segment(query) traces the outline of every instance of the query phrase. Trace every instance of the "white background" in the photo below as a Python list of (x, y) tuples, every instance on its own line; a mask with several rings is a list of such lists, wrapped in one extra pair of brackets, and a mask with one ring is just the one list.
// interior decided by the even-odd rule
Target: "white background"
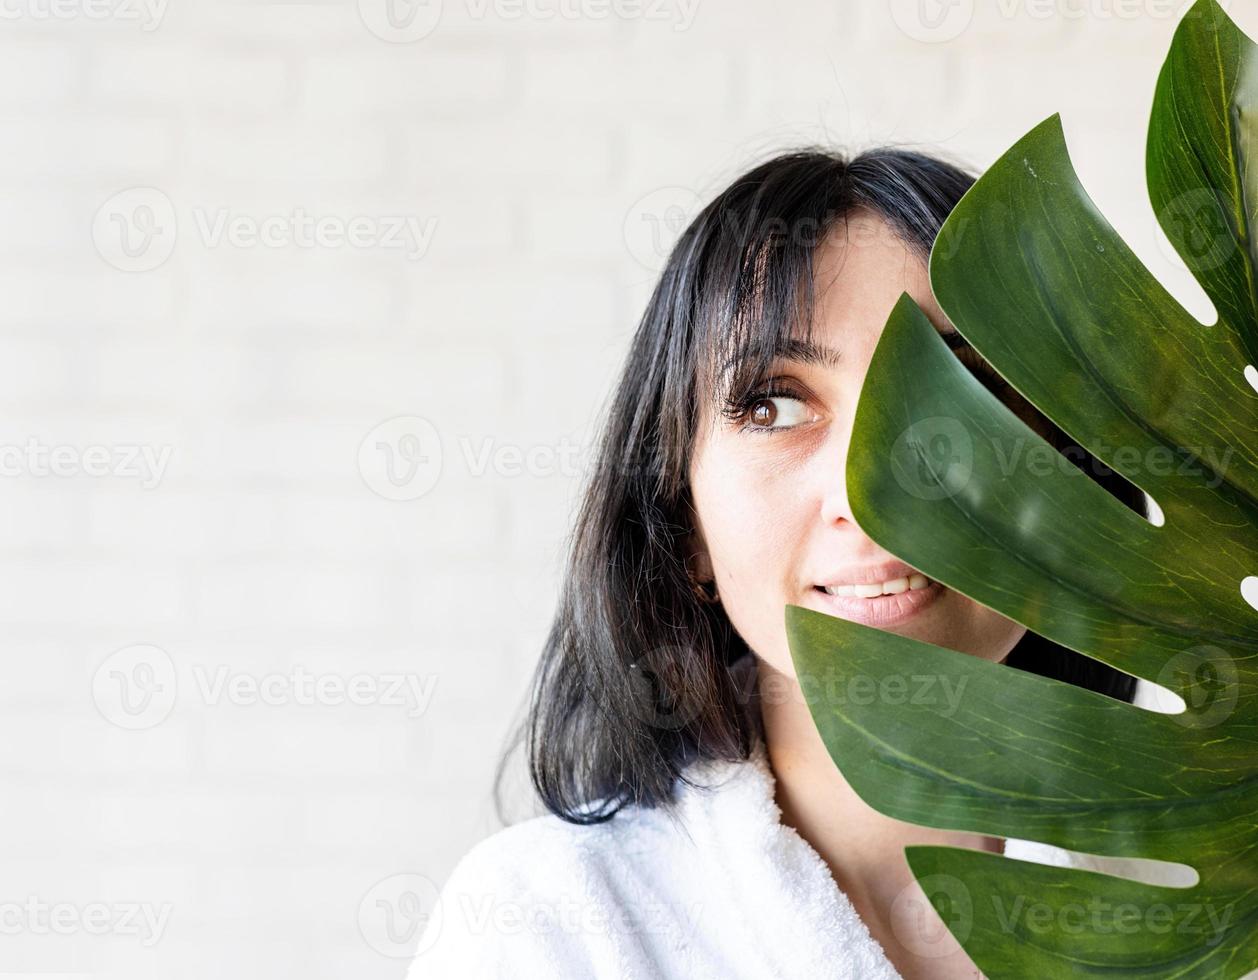
[[(754, 162), (797, 143), (920, 145), (982, 168), (1033, 125), (1059, 110), (1083, 183), (1139, 254), (1202, 317), (1209, 307), (1157, 237), (1144, 189), (1144, 137), (1152, 90), (1182, 2), (922, 0), (942, 21), (932, 31), (913, 2), (533, 0), (421, 0), (409, 29), (391, 27), (383, 2), (252, 4), (175, 0), (158, 9), (112, 0), (2, 0), (0, 27), (0, 531), (0, 775), (0, 903), (66, 905), (59, 933), (20, 917), (0, 919), (0, 972), (169, 977), (400, 978), (406, 969), (406, 907), (384, 908), (408, 882), (439, 886), (466, 848), (498, 827), (488, 795), (494, 760), (521, 703), (551, 613), (568, 522), (591, 434), (668, 242), (693, 208)], [(129, 905), (169, 915), (159, 937), (123, 920)], [(409, 675), (428, 699), (393, 703), (390, 676)], [(383, 229), (402, 217), (422, 231), (403, 249)], [(321, 242), (304, 242), (293, 215), (323, 220)], [(167, 460), (161, 474), (126, 460), (133, 448)], [(299, 672), (326, 685), (312, 705), (294, 684)], [(344, 704), (331, 685), (359, 675), (358, 701)], [(1254, 12), (1233, 5), (1241, 27), (1258, 34)]]

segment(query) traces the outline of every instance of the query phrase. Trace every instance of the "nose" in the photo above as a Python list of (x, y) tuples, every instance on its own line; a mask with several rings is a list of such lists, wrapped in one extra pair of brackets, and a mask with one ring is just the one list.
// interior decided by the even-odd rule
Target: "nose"
[(821, 507), (821, 519), (825, 525), (839, 525), (844, 521), (852, 522), (852, 518), (843, 481), (841, 475), (830, 482), (834, 485), (822, 496)]
[(850, 432), (844, 432), (834, 442), (833, 449), (829, 446), (817, 455), (818, 472), (816, 476), (820, 490), (820, 514), (823, 524), (830, 526), (842, 526), (843, 522), (854, 523), (848, 498), (845, 471), (847, 451), (850, 444)]

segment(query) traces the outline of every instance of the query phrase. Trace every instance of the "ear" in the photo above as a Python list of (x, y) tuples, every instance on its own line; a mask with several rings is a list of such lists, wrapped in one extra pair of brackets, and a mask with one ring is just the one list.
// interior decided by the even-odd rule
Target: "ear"
[(688, 572), (697, 582), (705, 584), (714, 581), (714, 574), (708, 552), (696, 546), (687, 553), (686, 565)]
[(705, 539), (694, 511), (691, 507), (692, 529), (686, 533), (683, 542), (683, 556), (687, 573), (695, 580), (701, 583), (714, 581), (714, 574)]

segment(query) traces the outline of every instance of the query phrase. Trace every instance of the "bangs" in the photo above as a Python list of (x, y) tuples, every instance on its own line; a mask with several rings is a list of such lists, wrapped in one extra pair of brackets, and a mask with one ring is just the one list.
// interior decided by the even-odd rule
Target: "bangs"
[[(815, 202), (826, 208), (815, 214), (812, 209), (785, 219), (780, 212), (730, 235), (728, 227), (719, 248), (714, 249), (704, 282), (705, 301), (699, 308), (698, 362), (702, 366), (698, 387), (700, 396), (720, 406), (740, 400), (769, 370), (774, 361), (799, 344), (811, 340), (815, 302), (814, 259), (817, 247), (844, 215), (841, 211), (830, 209), (828, 199)], [(729, 212), (724, 212), (726, 225), (734, 225)]]
[(689, 313), (694, 317), (693, 358), (697, 395), (720, 406), (739, 401), (770, 369), (773, 362), (797, 344), (811, 341), (815, 295), (813, 263), (817, 248), (838, 223), (857, 210), (866, 210), (886, 222), (909, 249), (926, 261), (943, 220), (974, 178), (941, 160), (899, 149), (875, 150), (851, 159), (813, 149), (786, 155), (747, 173), (709, 204), (688, 229), (681, 259), (699, 272), (690, 286)]

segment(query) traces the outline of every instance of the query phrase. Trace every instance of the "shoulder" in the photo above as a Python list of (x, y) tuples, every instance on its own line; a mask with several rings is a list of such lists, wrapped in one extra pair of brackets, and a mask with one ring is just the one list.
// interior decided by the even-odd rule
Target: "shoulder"
[(553, 815), (536, 817), (502, 829), (473, 846), (458, 863), (448, 883), (466, 887), (497, 888), (518, 895), (542, 895), (578, 885), (590, 890), (618, 875), (628, 861), (651, 856), (650, 849), (681, 847), (680, 828), (674, 827), (664, 812), (628, 807), (606, 822), (586, 825), (573, 824)]
[[(622, 971), (627, 955), (624, 947), (642, 933), (644, 916), (651, 915), (652, 903), (668, 903), (680, 869), (691, 858), (689, 836), (662, 811), (630, 807), (603, 824), (575, 825), (552, 815), (534, 818), (498, 831), (471, 848), (456, 865), (429, 914), (408, 978), (503, 976), (600, 975)], [(658, 925), (664, 938), (668, 931), (667, 912)]]
[(502, 829), (473, 846), (460, 862), (467, 874), (511, 879), (516, 884), (558, 881), (570, 874), (612, 873), (628, 860), (637, 862), (646, 857), (658, 862), (660, 850), (686, 849), (693, 841), (686, 819), (686, 791), (680, 791), (676, 805), (671, 808), (628, 805), (604, 822), (585, 824), (572, 823), (552, 814), (532, 818)]
[(676, 786), (672, 807), (625, 806), (606, 822), (575, 824), (548, 813), (502, 829), (471, 847), (456, 867), (449, 884), (535, 896), (554, 895), (557, 890), (587, 892), (622, 885), (628, 878), (635, 889), (670, 887), (685, 863), (707, 857), (706, 839), (716, 824), (747, 819), (747, 809), (758, 819), (769, 820), (766, 800), (771, 796), (763, 750), (758, 746), (751, 759), (739, 762), (700, 760), (688, 766)]

